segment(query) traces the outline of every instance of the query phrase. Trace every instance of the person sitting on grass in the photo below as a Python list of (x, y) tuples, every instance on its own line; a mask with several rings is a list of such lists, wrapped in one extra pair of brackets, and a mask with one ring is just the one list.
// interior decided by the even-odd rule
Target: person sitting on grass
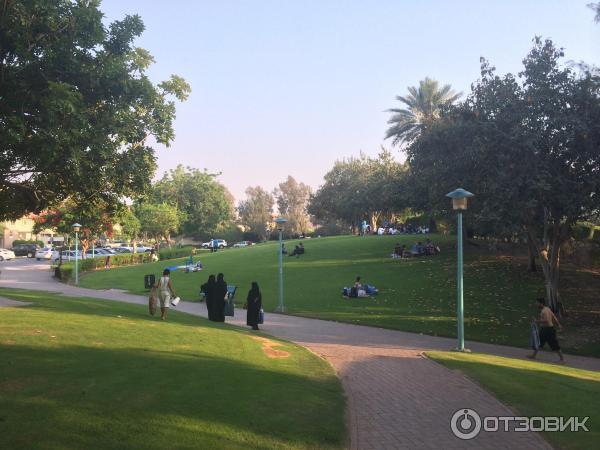
[(425, 248), (427, 256), (428, 255), (434, 255), (435, 253), (435, 247), (432, 241), (428, 238), (426, 241)]
[(367, 297), (366, 291), (365, 290), (361, 282), (361, 277), (357, 276), (355, 280), (355, 282), (350, 292), (350, 297)]
[[(539, 348), (543, 348), (547, 342), (552, 350), (558, 354), (560, 363), (564, 365), (565, 361), (556, 336), (556, 330), (554, 326), (556, 324), (559, 331), (562, 331), (562, 327), (552, 310), (547, 306), (544, 298), (537, 298), (537, 306), (540, 311), (539, 319), (533, 318), (532, 320), (540, 326), (539, 331)], [(531, 359), (535, 359), (539, 350), (539, 349), (534, 348), (532, 354), (527, 357)]]

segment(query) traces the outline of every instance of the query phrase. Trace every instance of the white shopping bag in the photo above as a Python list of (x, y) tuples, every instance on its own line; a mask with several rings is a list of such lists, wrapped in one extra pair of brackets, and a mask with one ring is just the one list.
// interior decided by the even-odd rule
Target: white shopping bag
[(171, 305), (175, 307), (177, 306), (180, 301), (180, 297), (176, 297), (171, 300)]

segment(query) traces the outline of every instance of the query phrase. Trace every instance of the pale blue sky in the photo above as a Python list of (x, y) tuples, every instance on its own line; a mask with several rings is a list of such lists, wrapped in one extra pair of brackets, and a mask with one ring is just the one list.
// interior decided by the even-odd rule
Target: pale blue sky
[(110, 21), (136, 12), (142, 16), (147, 29), (137, 43), (151, 52), (157, 61), (149, 73), (156, 82), (176, 72), (190, 83), (193, 91), (188, 101), (179, 105), (175, 126), (176, 138), (170, 149), (159, 149), (159, 174), (179, 164), (223, 172), (220, 179), (239, 200), (248, 185), (260, 185), (270, 190), (289, 175), (316, 188), (335, 160), (362, 152), (375, 155), (383, 143), (389, 115), (383, 111), (396, 105), (395, 97), (427, 75), (466, 93), (479, 73), (479, 57), (486, 56), (501, 73), (518, 71), (535, 35), (551, 38), (566, 50), (566, 58), (600, 64), (600, 26), (593, 23), (593, 12), (585, 6), (592, 0), (466, 1), (284, 1), (104, 0), (101, 7)]

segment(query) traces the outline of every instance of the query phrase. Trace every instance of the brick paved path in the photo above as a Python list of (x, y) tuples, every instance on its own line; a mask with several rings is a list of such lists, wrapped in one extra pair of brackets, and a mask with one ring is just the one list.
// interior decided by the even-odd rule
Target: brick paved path
[[(326, 358), (336, 370), (341, 379), (348, 398), (350, 445), (352, 449), (531, 449), (549, 449), (549, 445), (537, 434), (508, 432), (482, 433), (474, 440), (464, 441), (453, 436), (450, 427), (450, 418), (458, 409), (471, 408), (483, 416), (515, 415), (494, 397), (458, 372), (450, 370), (422, 356), (424, 350), (450, 350), (455, 342), (449, 339), (375, 328), (268, 313), (263, 331), (274, 336), (295, 342)], [(10, 276), (3, 270), (0, 287), (17, 287), (58, 292), (74, 296), (85, 296), (143, 304), (147, 304), (147, 298), (110, 290), (102, 291), (78, 288), (55, 282), (46, 275), (33, 279), (24, 272)], [(469, 342), (468, 347), (475, 351), (521, 358), (526, 351), (522, 349)], [(600, 370), (600, 359), (568, 356), (569, 365), (594, 370)], [(204, 304), (183, 302), (177, 310), (201, 316), (207, 316)], [(236, 309), (236, 318), (226, 318), (229, 324), (245, 326), (245, 311)], [(553, 355), (543, 355), (548, 361)]]

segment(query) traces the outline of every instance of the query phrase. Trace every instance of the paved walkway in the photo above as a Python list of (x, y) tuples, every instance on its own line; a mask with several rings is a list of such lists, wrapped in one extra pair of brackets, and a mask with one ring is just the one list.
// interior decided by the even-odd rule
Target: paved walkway
[[(448, 369), (422, 356), (423, 350), (450, 350), (455, 340), (390, 330), (267, 313), (263, 332), (295, 342), (326, 358), (334, 367), (341, 379), (348, 398), (351, 448), (364, 450), (377, 449), (549, 449), (549, 445), (537, 434), (508, 432), (482, 433), (474, 440), (464, 441), (453, 436), (450, 427), (450, 419), (457, 410), (470, 407), (482, 416), (505, 416), (514, 414), (494, 397), (460, 373)], [(13, 270), (5, 266), (0, 277), (0, 286), (52, 291), (71, 296), (85, 296), (147, 305), (147, 298), (112, 290), (90, 290), (62, 284), (53, 280), (42, 265), (33, 273), (33, 263), (28, 267), (16, 265)], [(467, 346), (474, 351), (523, 358), (523, 349), (468, 342)], [(600, 359), (569, 356), (569, 365), (594, 370), (600, 370)], [(204, 304), (183, 302), (177, 310), (206, 317), (206, 309)], [(245, 326), (245, 311), (236, 309), (235, 318), (227, 318), (227, 322), (234, 325)], [(550, 360), (554, 355), (543, 354), (542, 359)]]

